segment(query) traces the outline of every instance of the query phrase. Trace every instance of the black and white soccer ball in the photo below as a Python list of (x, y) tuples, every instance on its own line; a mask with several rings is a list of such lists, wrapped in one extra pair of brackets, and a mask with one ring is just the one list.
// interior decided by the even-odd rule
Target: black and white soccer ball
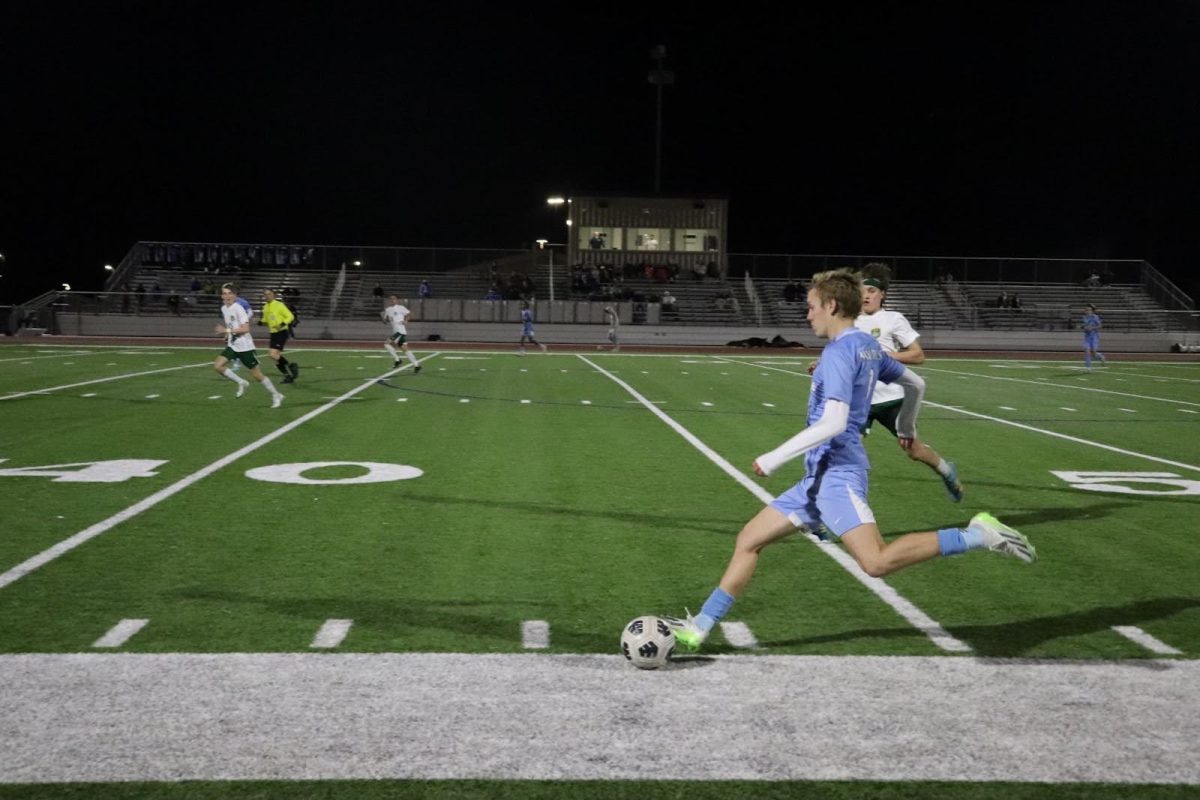
[(638, 668), (647, 670), (658, 669), (667, 663), (676, 646), (675, 636), (666, 621), (659, 616), (647, 615), (633, 619), (623, 627), (620, 641), (621, 651), (626, 660)]

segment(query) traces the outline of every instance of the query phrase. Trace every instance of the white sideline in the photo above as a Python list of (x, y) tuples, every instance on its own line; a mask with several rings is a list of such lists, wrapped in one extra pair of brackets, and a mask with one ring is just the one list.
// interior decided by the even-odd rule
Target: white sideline
[(64, 385), (0, 396), (0, 400), (9, 400), (27, 396), (44, 394), (55, 391), (124, 379), (168, 372), (205, 366), (211, 366), (210, 361), (199, 364), (192, 364), (113, 376)]
[[(4, 710), (0, 717), (0, 784), (123, 781), (177, 781), (389, 779), (592, 780), (828, 780), (1200, 784), (1200, 661), (1167, 659), (1093, 661), (990, 658), (732, 655), (680, 661), (656, 672), (635, 670), (616, 654), (309, 654), (146, 654), (110, 653), (0, 655)], [(720, 754), (710, 758), (680, 758), (680, 752)]]
[[(406, 364), (367, 381), (337, 398), (272, 431), (259, 439), (217, 460), (102, 521), (87, 528), (0, 574), (0, 589), (5, 587), (97, 536), (153, 507), (202, 479), (280, 437), (377, 383), (408, 368)], [(430, 359), (440, 354), (435, 352), (424, 359)]]
[[(868, 576), (851, 556), (834, 544), (820, 541), (813, 535), (809, 539), (818, 544), (821, 550), (882, 600), (914, 627), (924, 633), (937, 647), (950, 652), (971, 652), (971, 647), (948, 632), (936, 621), (881, 579)], [(693, 434), (645, 398), (630, 385), (582, 355), (577, 356), (594, 369), (618, 384), (661, 420), (766, 505), (774, 499), (772, 495)]]

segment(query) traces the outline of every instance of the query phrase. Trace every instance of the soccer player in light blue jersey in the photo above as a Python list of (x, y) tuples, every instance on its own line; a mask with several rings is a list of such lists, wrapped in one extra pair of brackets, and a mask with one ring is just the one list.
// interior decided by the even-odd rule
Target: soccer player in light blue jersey
[(1102, 363), (1106, 362), (1105, 356), (1099, 350), (1099, 332), (1102, 326), (1102, 322), (1093, 304), (1087, 304), (1088, 312), (1082, 317), (1082, 327), (1084, 334), (1083, 345), (1085, 366), (1087, 370), (1091, 371), (1093, 355)]
[(815, 275), (807, 297), (809, 323), (817, 336), (828, 340), (812, 378), (806, 429), (752, 463), (755, 474), (766, 477), (800, 455), (805, 456), (806, 477), (760, 511), (738, 534), (733, 554), (719, 584), (696, 615), (667, 619), (681, 648), (696, 651), (718, 621), (722, 619), (750, 582), (762, 548), (798, 530), (811, 531), (821, 524), (838, 537), (866, 574), (877, 578), (930, 559), (983, 548), (1029, 562), (1036, 560), (1036, 551), (1024, 536), (986, 512), (975, 515), (966, 527), (907, 534), (885, 543), (867, 501), (869, 464), (859, 432), (867, 419), (876, 380), (902, 385), (905, 394), (896, 422), (899, 445), (907, 451), (916, 439), (916, 421), (925, 386), (921, 378), (885, 353), (874, 338), (854, 327), (863, 303), (858, 275), (845, 269)]
[(519, 343), (519, 355), (525, 355), (525, 344), (527, 340), (531, 343), (537, 345), (543, 353), (547, 352), (547, 348), (545, 344), (538, 342), (535, 337), (533, 329), (533, 314), (528, 301), (523, 301), (520, 316), (522, 324), (522, 331)]

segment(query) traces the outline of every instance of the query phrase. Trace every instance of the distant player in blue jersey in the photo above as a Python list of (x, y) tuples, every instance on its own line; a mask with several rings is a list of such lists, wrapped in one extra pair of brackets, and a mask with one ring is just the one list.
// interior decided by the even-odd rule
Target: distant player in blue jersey
[(1084, 349), (1084, 359), (1086, 370), (1091, 371), (1093, 355), (1103, 364), (1106, 360), (1105, 356), (1099, 351), (1099, 332), (1102, 326), (1102, 322), (1093, 304), (1087, 304), (1088, 312), (1082, 317), (1082, 329), (1084, 333), (1083, 345)]
[(531, 343), (537, 345), (544, 354), (547, 350), (546, 346), (535, 339), (533, 328), (533, 314), (528, 301), (523, 301), (520, 316), (522, 324), (522, 331), (519, 343), (519, 352), (522, 356), (526, 353), (525, 344), (527, 340)]
[(905, 394), (895, 423), (900, 447), (910, 449), (916, 437), (916, 420), (924, 390), (924, 380), (885, 353), (873, 337), (854, 327), (863, 302), (858, 275), (842, 269), (815, 275), (807, 297), (809, 322), (817, 336), (828, 340), (812, 378), (806, 429), (752, 463), (755, 474), (766, 477), (794, 458), (805, 455), (806, 477), (760, 511), (738, 534), (733, 555), (719, 584), (702, 606), (699, 615), (668, 619), (680, 647), (696, 651), (718, 621), (722, 619), (752, 578), (762, 548), (798, 530), (811, 531), (821, 524), (838, 537), (866, 574), (878, 577), (941, 555), (947, 556), (983, 548), (1029, 562), (1036, 560), (1036, 552), (1024, 536), (987, 513), (976, 514), (966, 527), (906, 534), (885, 543), (867, 501), (869, 464), (859, 432), (867, 420), (876, 380), (902, 385)]

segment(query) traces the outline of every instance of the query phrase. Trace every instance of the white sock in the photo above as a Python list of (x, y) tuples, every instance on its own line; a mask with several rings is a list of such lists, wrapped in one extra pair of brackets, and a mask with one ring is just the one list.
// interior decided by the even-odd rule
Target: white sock
[(414, 354), (410, 350), (406, 354), (413, 366), (417, 366), (419, 363)]
[(397, 351), (392, 345), (388, 344), (384, 346), (391, 356), (392, 356), (393, 360), (399, 360), (399, 355)]
[(243, 385), (248, 383), (246, 380), (235, 374), (233, 370), (227, 368), (222, 374), (227, 378), (236, 383)]
[(939, 458), (939, 462), (935, 468), (940, 475), (947, 478), (950, 476), (951, 470), (949, 465), (944, 458)]
[(264, 376), (262, 382), (263, 385), (269, 393), (273, 396), (280, 394), (275, 388), (272, 383), (269, 377)]

